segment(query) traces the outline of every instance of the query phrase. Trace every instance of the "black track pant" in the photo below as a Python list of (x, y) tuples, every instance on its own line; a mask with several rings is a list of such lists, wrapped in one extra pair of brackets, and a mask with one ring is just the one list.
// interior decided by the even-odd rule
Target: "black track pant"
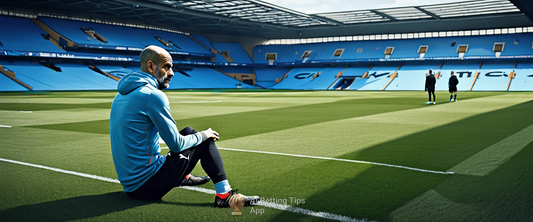
[(431, 98), (432, 94), (433, 96), (433, 101), (434, 103), (436, 98), (435, 95), (435, 90), (433, 89), (428, 89), (429, 100), (427, 101), (431, 101), (432, 96)]
[[(183, 151), (179, 153), (175, 153), (171, 151), (167, 154), (165, 162), (158, 172), (147, 181), (139, 188), (132, 192), (127, 193), (128, 195), (137, 199), (146, 200), (159, 200), (174, 187), (179, 186), (184, 179), (193, 169), (201, 158), (201, 164), (204, 170), (210, 177), (213, 181), (214, 184), (227, 179), (220, 153), (213, 140), (210, 138), (197, 146)], [(187, 127), (180, 131), (180, 134), (185, 135), (197, 133), (192, 127)]]

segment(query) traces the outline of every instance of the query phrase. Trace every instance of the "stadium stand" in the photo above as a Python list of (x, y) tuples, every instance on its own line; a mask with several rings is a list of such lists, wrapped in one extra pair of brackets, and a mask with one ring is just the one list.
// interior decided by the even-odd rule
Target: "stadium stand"
[[(77, 43), (79, 48), (109, 49), (122, 50), (130, 50), (139, 51), (149, 45), (156, 45), (161, 47), (172, 53), (175, 52), (181, 52), (187, 54), (205, 56), (211, 56), (211, 53), (190, 38), (183, 34), (173, 33), (163, 31), (110, 25), (77, 21), (49, 18), (40, 18), (40, 20), (56, 31), (62, 34), (69, 39)], [(91, 31), (97, 33), (93, 35), (87, 33)]]
[(275, 85), (270, 88), (275, 89), (300, 89), (298, 90), (307, 89), (312, 89), (307, 87), (307, 85), (316, 79), (320, 78), (320, 73), (324, 71), (325, 68), (294, 68), (290, 70), (285, 78)]
[[(256, 46), (254, 50), (254, 62), (257, 64), (264, 64), (268, 63), (265, 59), (265, 53), (278, 53), (277, 63), (293, 63), (298, 60), (304, 51), (311, 51), (315, 53), (309, 57), (308, 62), (317, 61), (322, 62), (345, 61), (349, 62), (358, 61), (373, 61), (386, 58), (385, 51), (387, 47), (391, 47), (395, 49), (390, 56), (390, 60), (403, 60), (421, 58), (418, 49), (422, 46), (427, 46), (427, 51), (422, 58), (429, 60), (459, 60), (459, 54), (456, 49), (462, 45), (467, 45), (468, 49), (464, 56), (465, 58), (482, 59), (483, 56), (496, 58), (493, 49), (494, 43), (504, 43), (504, 49), (499, 57), (529, 55), (533, 55), (533, 49), (529, 47), (520, 48), (515, 42), (531, 42), (532, 33), (523, 33), (521, 34), (493, 35), (485, 36), (451, 37), (395, 40), (363, 41), (320, 43), (293, 45), (268, 45)], [(341, 56), (335, 56), (332, 54), (338, 49), (345, 49)]]
[(57, 66), (59, 66), (62, 71), (80, 79), (80, 80), (93, 84), (87, 84), (86, 89), (90, 90), (94, 89), (95, 90), (112, 90), (116, 89), (117, 81), (104, 75), (102, 75), (92, 70), (88, 67), (84, 65), (72, 64), (61, 64)]
[(329, 89), (342, 90), (357, 90), (363, 86), (367, 80), (363, 80), (362, 77), (364, 76), (365, 72), (368, 72), (370, 65), (366, 66), (356, 66), (348, 67), (343, 73), (337, 82), (339, 84)]
[(6, 69), (3, 65), (0, 65), (0, 91), (27, 91), (32, 88), (30, 87), (16, 78), (16, 74), (10, 70)]
[[(0, 28), (10, 30), (9, 34), (0, 35), (0, 53), (5, 61), (1, 65), (17, 74), (15, 79), (9, 74), (2, 75), (2, 91), (47, 90), (113, 90), (118, 80), (125, 74), (138, 69), (124, 67), (137, 67), (138, 52), (148, 45), (159, 45), (175, 56), (176, 75), (171, 89), (248, 88), (260, 88), (306, 90), (423, 90), (426, 72), (432, 68), (437, 76), (436, 90), (446, 91), (451, 70), (455, 72), (459, 80), (458, 91), (533, 91), (533, 64), (530, 60), (533, 55), (533, 49), (530, 45), (533, 33), (408, 39), (351, 41), (286, 45), (258, 45), (254, 47), (253, 61), (239, 43), (212, 42), (204, 35), (192, 34), (188, 35), (164, 31), (43, 17), (36, 19), (0, 16)], [(78, 46), (63, 48), (60, 43), (47, 40), (51, 29)], [(30, 60), (26, 58), (47, 58), (41, 64), (54, 63), (62, 71), (58, 72)], [(275, 61), (269, 61), (266, 54), (275, 54)], [(81, 65), (81, 61), (92, 61), (91, 66)], [(60, 78), (59, 82), (51, 81)]]
[(213, 47), (213, 48), (219, 52), (216, 56), (215, 58), (215, 62), (220, 62), (225, 63), (229, 62), (232, 63), (236, 63), (253, 64), (253, 63), (250, 58), (246, 52), (239, 43), (229, 43), (213, 42), (211, 43)]
[(533, 61), (520, 61), (522, 62), (517, 62), (513, 70), (515, 72), (515, 76), (516, 76), (511, 82), (509, 86), (509, 91), (532, 91), (533, 89)]
[(290, 71), (285, 79), (280, 82), (272, 87), (270, 88), (277, 89), (287, 89), (310, 90), (327, 90), (331, 85), (335, 83), (337, 79), (336, 77), (338, 73), (344, 71), (347, 67), (327, 67), (323, 68), (295, 68)]
[(206, 67), (186, 67), (180, 67), (181, 72), (176, 72), (171, 85), (168, 89), (189, 89), (193, 88), (200, 89), (207, 89), (211, 88), (222, 89), (249, 88), (257, 88), (241, 82), (240, 82), (220, 72), (210, 68)]
[(290, 71), (291, 68), (287, 67), (257, 67), (259, 68), (255, 68), (256, 81), (256, 85), (258, 85), (265, 88), (269, 88), (276, 84), (276, 79), (280, 79), (286, 74)]
[[(392, 75), (397, 72), (397, 70), (401, 64), (380, 64), (372, 66), (370, 70), (367, 71), (360, 81), (365, 82), (362, 86), (358, 88), (354, 88), (350, 87), (350, 90), (383, 90), (391, 80)], [(359, 86), (362, 83), (358, 83)]]
[[(439, 74), (439, 68), (442, 63), (436, 62), (412, 62), (403, 64), (397, 72), (398, 73), (396, 77), (386, 89), (387, 90), (424, 90), (425, 86), (425, 81), (426, 75), (431, 68), (434, 72), (434, 74)], [(441, 72), (436, 82), (444, 82)]]
[(63, 50), (45, 38), (46, 33), (29, 19), (5, 16), (0, 16), (0, 30), (2, 30), (2, 34), (0, 36), (0, 55), (3, 50), (5, 55), (16, 55), (23, 54), (27, 52), (45, 52), (49, 53), (60, 52), (64, 52)]
[(210, 51), (211, 48), (213, 48), (210, 41), (209, 40), (206, 36), (202, 35), (194, 34), (189, 35), (200, 44), (208, 50)]
[(37, 63), (21, 61), (18, 61), (13, 63), (4, 65), (4, 67), (16, 73), (16, 78), (30, 86), (35, 90), (42, 91), (67, 90), (110, 90), (116, 88), (116, 81), (105, 77), (83, 66), (65, 64), (54, 66), (60, 68), (62, 71), (56, 71), (43, 65)]
[(471, 91), (507, 91), (510, 79), (509, 75), (513, 72), (514, 66), (514, 62), (510, 61), (499, 61), (495, 62), (485, 62), (481, 65), (480, 75)]
[[(131, 69), (124, 66), (110, 65), (94, 65), (94, 67), (95, 71), (101, 74), (106, 75), (108, 74), (112, 76), (109, 77), (116, 80), (118, 80), (124, 76), (132, 72), (137, 69), (131, 68), (133, 69)], [(88, 67), (91, 68), (91, 66)], [(112, 77), (117, 77), (115, 78)]]
[(224, 73), (238, 73), (249, 74), (253, 74), (254, 72), (254, 68), (252, 67), (244, 67), (226, 66), (219, 66), (221, 67), (217, 67), (217, 69)]
[(448, 91), (448, 80), (450, 76), (451, 71), (453, 70), (459, 81), (457, 88), (460, 91), (470, 91), (473, 86), (477, 80), (475, 77), (478, 72), (479, 66), (480, 66), (480, 62), (463, 61), (465, 62), (445, 62), (439, 72), (443, 75), (437, 81), (436, 90)]

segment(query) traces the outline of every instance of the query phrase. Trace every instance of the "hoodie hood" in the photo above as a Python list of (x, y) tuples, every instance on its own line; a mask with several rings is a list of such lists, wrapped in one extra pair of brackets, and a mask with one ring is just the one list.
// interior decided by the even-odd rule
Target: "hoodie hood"
[(147, 73), (140, 71), (136, 72), (134, 72), (129, 74), (122, 77), (120, 81), (118, 82), (117, 89), (120, 94), (125, 95), (140, 87), (144, 86), (148, 84), (154, 86), (152, 87), (158, 88), (158, 84), (155, 78), (151, 75)]

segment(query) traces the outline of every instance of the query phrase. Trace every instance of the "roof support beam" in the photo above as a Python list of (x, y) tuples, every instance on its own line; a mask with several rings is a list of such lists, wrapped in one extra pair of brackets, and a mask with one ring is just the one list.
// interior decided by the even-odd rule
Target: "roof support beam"
[(432, 17), (437, 20), (441, 20), (441, 18), (433, 13), (430, 12), (426, 10), (421, 8), (422, 7), (415, 6), (417, 7), (413, 7), (424, 13)]
[(386, 14), (378, 11), (379, 10), (370, 10), (370, 12), (374, 13), (388, 19), (392, 21), (397, 21), (397, 19)]
[(209, 18), (227, 21), (234, 22), (244, 23), (245, 24), (259, 26), (266, 26), (276, 28), (286, 29), (293, 30), (297, 28), (292, 27), (288, 27), (280, 25), (274, 25), (266, 23), (261, 23), (245, 21), (237, 18), (232, 18), (224, 16), (198, 12), (184, 8), (181, 8), (164, 5), (151, 2), (144, 1), (138, 0), (113, 0), (118, 1), (124, 3), (141, 6), (154, 9), (158, 9), (164, 11), (168, 11), (176, 13), (180, 13), (184, 14), (193, 15), (205, 18)]

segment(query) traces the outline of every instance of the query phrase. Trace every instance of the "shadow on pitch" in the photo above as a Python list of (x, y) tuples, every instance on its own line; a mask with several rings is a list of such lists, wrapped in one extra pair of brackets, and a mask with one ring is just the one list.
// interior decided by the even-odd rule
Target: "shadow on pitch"
[[(533, 201), (533, 178), (531, 157), (533, 153), (533, 142), (489, 174), (484, 176), (431, 174), (422, 172), (377, 166), (373, 166), (354, 176), (307, 197), (302, 208), (318, 211), (323, 211), (353, 217), (357, 219), (366, 218), (371, 220), (388, 221), (395, 219), (401, 221), (531, 221), (533, 214), (531, 208)], [(370, 161), (434, 170), (445, 171), (492, 145), (533, 124), (531, 113), (533, 109), (533, 100), (509, 107), (481, 114), (389, 141), (361, 150), (342, 155), (336, 158)], [(301, 172), (312, 172), (312, 177), (324, 180), (333, 175), (350, 175), (350, 165), (329, 161), (319, 163), (294, 170)], [(281, 220), (292, 213), (282, 212), (273, 221)], [(286, 180), (278, 180), (274, 177), (270, 183), (277, 184), (289, 183)], [(425, 201), (413, 202), (424, 196), (429, 190), (432, 194), (431, 198), (421, 198)], [(305, 180), (307, 176), (288, 181), (294, 183)], [(300, 190), (305, 190), (308, 183), (302, 183)], [(405, 205), (409, 206), (398, 212), (394, 211)], [(392, 218), (393, 211), (397, 216)]]
[(0, 211), (0, 221), (64, 221), (79, 220), (101, 216), (111, 213), (118, 212), (147, 205), (158, 204), (182, 206), (196, 206), (203, 207), (212, 206), (212, 203), (194, 203), (178, 202), (156, 201), (143, 201), (134, 199), (130, 197), (124, 192), (123, 191), (103, 194), (77, 197), (36, 204), (32, 205), (26, 205)]

